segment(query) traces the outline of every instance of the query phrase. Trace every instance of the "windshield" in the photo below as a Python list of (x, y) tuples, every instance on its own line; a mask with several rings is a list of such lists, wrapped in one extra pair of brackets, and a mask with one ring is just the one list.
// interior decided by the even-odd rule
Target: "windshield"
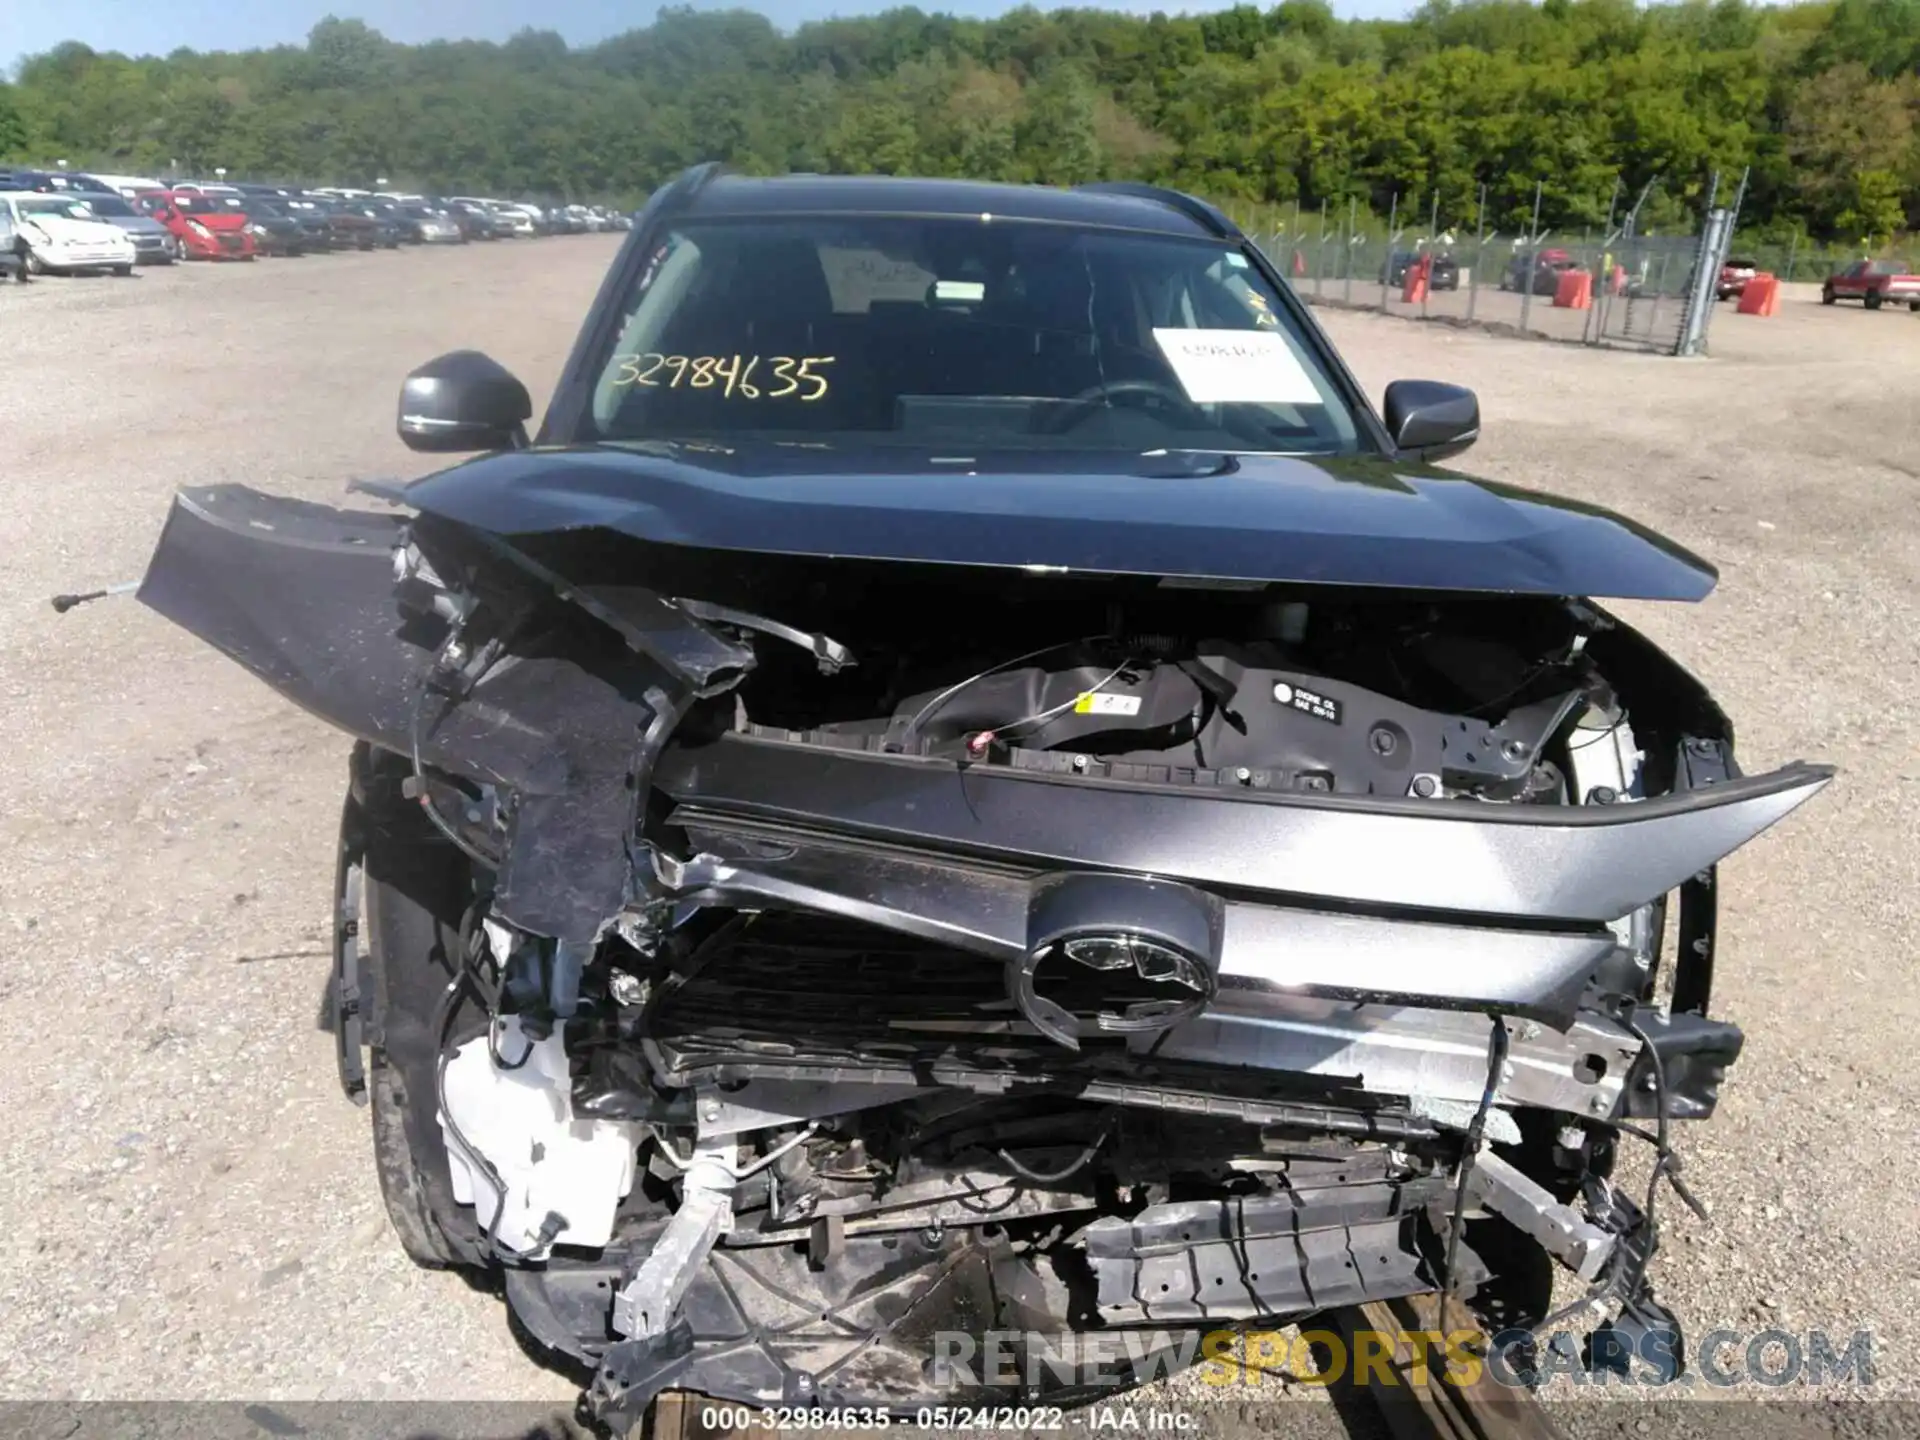
[(74, 199), (78, 210), (67, 212), (79, 214), (80, 218), (131, 217), (137, 213), (127, 201), (121, 197), (89, 192), (82, 197)]
[(196, 215), (227, 214), (241, 208), (237, 197), (212, 196), (189, 194), (176, 194), (174, 203), (181, 212)]
[(1237, 249), (1221, 242), (974, 218), (815, 217), (688, 224), (667, 234), (645, 267), (595, 391), (592, 422), (600, 440), (757, 439), (855, 445), (964, 443), (998, 449), (1088, 449), (1348, 453), (1359, 446), (1355, 419), (1283, 301)]
[(44, 215), (61, 216), (81, 220), (91, 220), (97, 218), (90, 209), (86, 199), (71, 195), (47, 195), (21, 199), (17, 203), (22, 215)]

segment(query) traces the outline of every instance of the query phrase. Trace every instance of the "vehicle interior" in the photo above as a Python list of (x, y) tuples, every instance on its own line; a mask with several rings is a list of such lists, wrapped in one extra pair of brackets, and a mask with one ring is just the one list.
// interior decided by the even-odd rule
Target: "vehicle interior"
[[(1215, 242), (1017, 223), (986, 226), (971, 219), (691, 223), (669, 237), (631, 298), (627, 320), (595, 395), (594, 419), (602, 439), (798, 434), (917, 440), (987, 437), (1022, 448), (1036, 445), (1337, 452), (1355, 445), (1353, 419), (1280, 302), (1242, 255)], [(1155, 334), (1170, 329), (1276, 335), (1273, 396), (1258, 402), (1195, 403)], [(772, 378), (775, 359), (806, 360), (819, 381), (788, 387)]]

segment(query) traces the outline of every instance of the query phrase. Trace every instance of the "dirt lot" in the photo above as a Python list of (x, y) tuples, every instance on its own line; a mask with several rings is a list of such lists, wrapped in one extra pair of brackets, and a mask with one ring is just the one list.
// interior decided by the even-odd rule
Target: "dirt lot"
[[(0, 1395), (72, 1397), (569, 1399), (572, 1385), (521, 1357), (493, 1297), (409, 1266), (387, 1230), (368, 1153), (365, 1115), (339, 1098), (329, 1038), (317, 1028), (332, 842), (346, 747), (218, 656), (124, 599), (55, 617), (47, 596), (138, 576), (177, 484), (232, 479), (314, 498), (337, 498), (346, 479), (420, 472), (391, 434), (396, 385), (408, 365), (454, 346), (483, 346), (545, 394), (615, 242), (587, 236), (451, 252), (328, 257), (1, 290), (0, 688), (11, 765), (0, 823), (0, 1045), (8, 1070), (0, 1134)], [(1720, 1005), (1751, 1037), (1716, 1123), (1688, 1137), (1689, 1179), (1718, 1217), (1710, 1229), (1670, 1206), (1660, 1292), (1692, 1328), (1875, 1330), (1881, 1388), (1919, 1391), (1920, 1229), (1913, 1222), (1910, 1168), (1920, 1134), (1919, 1029), (1920, 735), (1920, 407), (1912, 400), (1920, 317), (1790, 302), (1771, 321), (1719, 315), (1707, 362), (1605, 354), (1342, 312), (1324, 317), (1371, 391), (1402, 375), (1461, 380), (1480, 389), (1487, 430), (1470, 468), (1625, 509), (1722, 565), (1720, 593), (1697, 609), (1630, 613), (1709, 680), (1739, 723), (1750, 770), (1802, 756), (1839, 762), (1842, 782), (1727, 868)]]

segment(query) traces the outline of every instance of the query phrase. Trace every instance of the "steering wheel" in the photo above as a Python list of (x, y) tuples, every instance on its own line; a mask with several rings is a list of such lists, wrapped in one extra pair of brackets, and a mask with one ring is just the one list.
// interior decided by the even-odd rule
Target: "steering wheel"
[(1149, 399), (1176, 410), (1186, 419), (1202, 419), (1199, 409), (1190, 399), (1169, 385), (1157, 380), (1136, 378), (1103, 381), (1071, 397), (1063, 398), (1056, 402), (1058, 408), (1041, 427), (1042, 433), (1062, 433), (1073, 428), (1096, 408), (1107, 408), (1115, 398), (1132, 395)]

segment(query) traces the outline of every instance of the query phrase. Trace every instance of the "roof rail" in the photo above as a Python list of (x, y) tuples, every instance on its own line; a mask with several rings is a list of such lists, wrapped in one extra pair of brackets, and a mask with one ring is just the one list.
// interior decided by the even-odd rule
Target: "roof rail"
[(1119, 181), (1087, 182), (1074, 188), (1079, 191), (1130, 196), (1155, 201), (1187, 215), (1221, 238), (1233, 238), (1239, 234), (1237, 227), (1216, 207), (1196, 197), (1174, 189), (1139, 182)]

